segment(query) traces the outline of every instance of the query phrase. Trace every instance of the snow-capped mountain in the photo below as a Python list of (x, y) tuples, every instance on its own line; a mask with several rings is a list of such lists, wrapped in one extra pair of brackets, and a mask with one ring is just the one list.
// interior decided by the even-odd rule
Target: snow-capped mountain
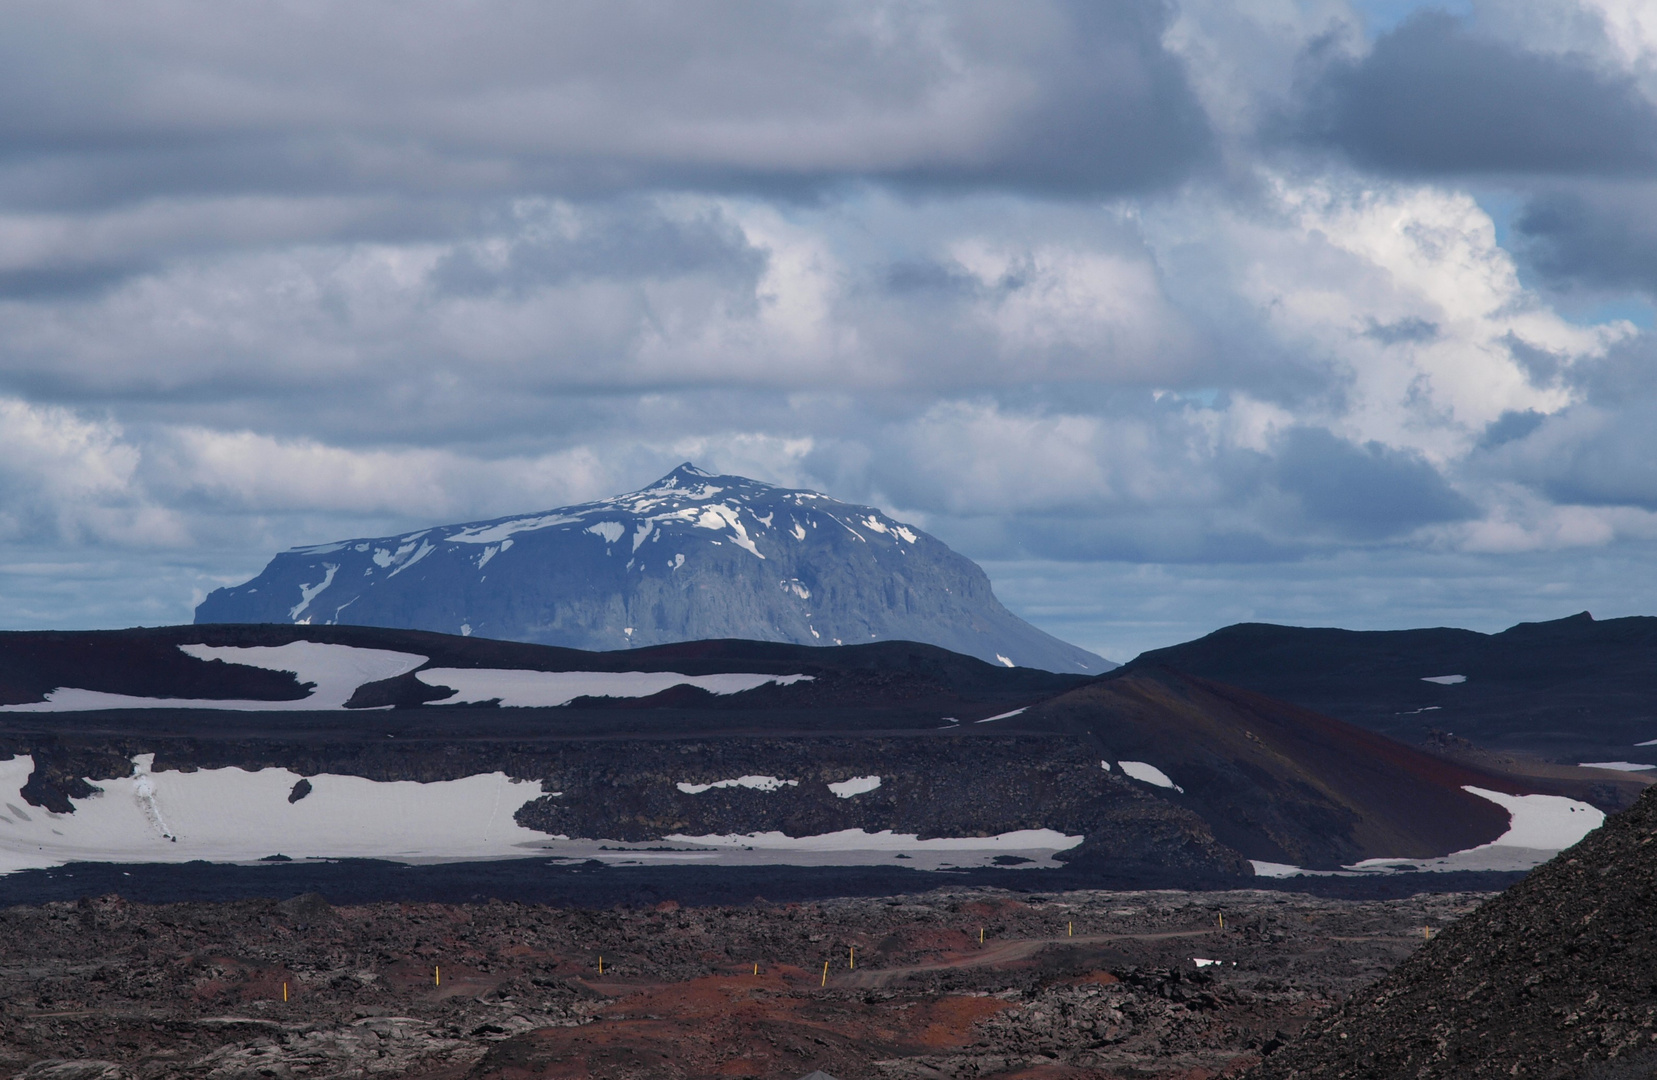
[(983, 570), (935, 538), (869, 507), (846, 504), (814, 492), (781, 488), (738, 476), (708, 474), (687, 463), (639, 492), (540, 513), (426, 529), (400, 536), (351, 540), (283, 552), (257, 578), (214, 592), (196, 609), (196, 623), (344, 624), (419, 629), (599, 650), (712, 638), (735, 638), (829, 645), (901, 639), (926, 642), (1003, 665), (1097, 674), (1116, 665), (1034, 628), (1000, 605)]

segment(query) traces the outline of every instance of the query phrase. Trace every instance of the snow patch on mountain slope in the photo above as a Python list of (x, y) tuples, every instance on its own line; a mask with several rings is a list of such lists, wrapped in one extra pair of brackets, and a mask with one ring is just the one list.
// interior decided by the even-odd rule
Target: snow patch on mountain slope
[(1339, 871), (1313, 871), (1277, 863), (1254, 862), (1256, 874), (1270, 877), (1347, 875), (1369, 873), (1480, 871), (1522, 871), (1534, 868), (1580, 840), (1605, 822), (1605, 813), (1590, 805), (1567, 797), (1536, 794), (1514, 795), (1463, 785), (1465, 791), (1502, 806), (1511, 815), (1508, 829), (1493, 842), (1432, 859), (1378, 858), (1360, 861)]
[(416, 678), (429, 685), (449, 687), (458, 691), (453, 698), (443, 700), (445, 705), (498, 700), (504, 707), (558, 707), (580, 697), (646, 697), (678, 685), (692, 685), (719, 695), (738, 693), (771, 683), (785, 686), (814, 679), (807, 674), (777, 675), (750, 673), (728, 673), (694, 676), (671, 672), (595, 672), (589, 671), (545, 672), (528, 670), (436, 668), (416, 672)]
[(428, 661), (426, 656), (392, 651), (304, 641), (298, 641), (279, 646), (234, 647), (185, 644), (179, 650), (202, 661), (222, 660), (227, 663), (293, 673), (301, 684), (315, 684), (306, 698), (282, 701), (161, 698), (152, 698), (67, 687), (53, 690), (43, 702), (0, 706), (0, 711), (23, 712), (57, 712), (143, 708), (221, 709), (243, 711), (301, 711), (341, 709), (359, 686), (408, 673)]
[(1117, 762), (1123, 773), (1137, 780), (1163, 788), (1183, 791), (1167, 774), (1155, 766), (1145, 762), (1124, 760)]
[(289, 611), (289, 618), (296, 620), (304, 610), (308, 608), (313, 599), (331, 585), (339, 568), (337, 564), (324, 564), (324, 578), (315, 585), (304, 585), (300, 586), (301, 596), (300, 602)]
[(394, 577), (418, 563), (436, 549), (429, 541), (422, 540), (418, 549), (405, 561), (392, 571), (389, 577)]
[(1591, 805), (1561, 796), (1535, 794), (1511, 795), (1464, 784), (1463, 790), (1504, 807), (1510, 814), (1510, 826), (1502, 836), (1484, 847), (1512, 847), (1561, 850), (1576, 843), (1604, 822), (1605, 814)]
[(496, 543), (522, 532), (534, 531), (581, 520), (581, 516), (557, 512), (463, 528), (443, 538), (450, 542), (485, 544)]

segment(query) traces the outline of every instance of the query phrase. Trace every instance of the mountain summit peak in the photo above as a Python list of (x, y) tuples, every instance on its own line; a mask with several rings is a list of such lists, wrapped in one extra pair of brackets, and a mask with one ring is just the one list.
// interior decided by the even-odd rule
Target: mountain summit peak
[(423, 529), (397, 536), (340, 541), (281, 552), (254, 580), (213, 592), (196, 610), (197, 623), (337, 623), (431, 630), (589, 649), (617, 649), (706, 638), (742, 638), (827, 646), (900, 639), (928, 642), (1001, 665), (1098, 674), (1115, 665), (1026, 624), (998, 603), (983, 570), (933, 537), (878, 510), (738, 476), (709, 473), (687, 461), (648, 487), (610, 498), (528, 514)]
[(715, 478), (716, 474), (710, 473), (699, 468), (691, 462), (687, 461), (682, 463), (659, 480), (644, 490), (650, 490), (658, 488), (671, 488), (679, 486), (687, 481)]

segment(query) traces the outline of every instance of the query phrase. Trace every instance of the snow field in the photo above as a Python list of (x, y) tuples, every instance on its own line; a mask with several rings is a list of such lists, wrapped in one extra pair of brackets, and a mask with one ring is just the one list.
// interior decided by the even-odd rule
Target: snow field
[[(52, 712), (131, 708), (203, 708), (248, 711), (339, 710), (361, 685), (406, 674), (427, 662), (426, 656), (383, 650), (301, 641), (279, 646), (235, 647), (182, 644), (180, 650), (195, 658), (294, 673), (300, 682), (316, 684), (305, 699), (282, 701), (152, 698), (63, 687), (49, 693), (45, 702), (0, 706), (0, 711)], [(439, 668), (418, 672), (417, 678), (431, 686), (449, 686), (458, 692), (448, 703), (479, 702), (499, 698), (503, 707), (556, 707), (581, 696), (644, 697), (684, 683), (724, 696), (771, 683), (786, 685), (811, 680), (812, 676), (733, 673), (693, 676), (672, 672), (544, 672), (523, 670)]]
[(1500, 837), (1489, 843), (1433, 859), (1378, 858), (1359, 861), (1341, 871), (1314, 871), (1279, 863), (1252, 861), (1257, 875), (1271, 877), (1344, 875), (1367, 873), (1478, 871), (1525, 871), (1551, 859), (1558, 852), (1573, 845), (1604, 822), (1605, 814), (1591, 805), (1560, 796), (1534, 794), (1511, 795), (1467, 785), (1462, 790), (1500, 805), (1510, 813), (1509, 827)]
[(426, 662), (428, 657), (392, 651), (301, 641), (279, 646), (232, 647), (182, 644), (179, 650), (200, 660), (221, 660), (227, 663), (294, 673), (300, 682), (316, 684), (307, 698), (285, 701), (152, 698), (65, 687), (50, 692), (44, 702), (0, 706), (0, 711), (25, 712), (58, 712), (137, 708), (183, 708), (263, 711), (333, 710), (342, 708), (359, 686), (408, 673)]
[(667, 841), (715, 847), (751, 848), (778, 851), (818, 852), (855, 851), (928, 852), (1002, 852), (1010, 849), (1061, 851), (1080, 845), (1084, 836), (1069, 836), (1052, 829), (1018, 830), (992, 836), (920, 839), (917, 834), (902, 834), (887, 830), (871, 833), (861, 829), (847, 829), (830, 833), (803, 837), (790, 837), (780, 832), (691, 836), (676, 834), (665, 837)]
[(877, 775), (850, 778), (848, 780), (827, 784), (828, 789), (839, 798), (846, 799), (878, 789), (881, 785), (883, 779)]
[(1498, 846), (1561, 850), (1576, 843), (1604, 822), (1605, 814), (1591, 805), (1564, 797), (1538, 794), (1511, 795), (1464, 784), (1463, 790), (1504, 807), (1511, 815), (1509, 830), (1488, 846)]
[(812, 680), (813, 676), (737, 673), (691, 676), (673, 672), (545, 672), (528, 670), (436, 668), (416, 672), (416, 678), (429, 685), (450, 687), (458, 691), (452, 698), (444, 699), (443, 704), (463, 704), (498, 699), (503, 707), (558, 707), (582, 696), (605, 697), (646, 697), (678, 685), (692, 685), (719, 695), (738, 693), (771, 683), (785, 686)]
[[(1026, 868), (1057, 866), (1050, 856), (1078, 845), (1085, 839), (1049, 829), (1018, 830), (993, 836), (919, 839), (918, 835), (853, 829), (794, 838), (780, 832), (695, 836), (677, 834), (645, 845), (543, 834), (517, 825), (514, 812), (542, 794), (539, 784), (493, 773), (440, 782), (380, 781), (328, 773), (307, 777), (312, 790), (296, 802), (287, 801), (301, 776), (281, 767), (252, 771), (234, 768), (154, 772), (152, 753), (135, 756), (131, 776), (89, 779), (100, 793), (74, 801), (75, 813), (57, 814), (24, 805), (17, 793), (35, 768), (30, 756), (0, 762), (0, 874), (79, 861), (128, 863), (253, 862), (278, 853), (295, 859), (356, 857), (421, 862), (540, 857), (598, 859), (609, 863), (690, 862), (721, 865), (885, 865), (900, 855), (912, 869), (991, 865), (998, 855), (1027, 857)], [(745, 777), (691, 788), (742, 786), (769, 790), (797, 783), (768, 777)], [(862, 776), (836, 786), (867, 784), (873, 790), (879, 778)]]
[(799, 782), (795, 780), (782, 780), (772, 776), (746, 775), (739, 778), (722, 780), (709, 783), (697, 784), (686, 782), (679, 782), (676, 786), (679, 791), (688, 794), (700, 794), (709, 790), (741, 787), (764, 792), (772, 792), (785, 787), (797, 787)]
[[(517, 808), (541, 794), (538, 783), (514, 780), (499, 772), (431, 783), (407, 781), (379, 782), (359, 777), (322, 774), (308, 778), (313, 790), (295, 803), (287, 800), (300, 776), (280, 767), (250, 772), (239, 768), (152, 772), (153, 754), (135, 756), (133, 776), (90, 780), (103, 793), (74, 801), (75, 813), (62, 815), (13, 803), (0, 818), (0, 873), (72, 862), (248, 862), (279, 853), (292, 857), (369, 857), (420, 861), (516, 857), (529, 854), (549, 837), (520, 826), (512, 819)], [(31, 756), (0, 762), (0, 793), (17, 792), (35, 768)]]
[(1117, 763), (1124, 774), (1134, 779), (1160, 787), (1175, 790), (1183, 793), (1183, 789), (1176, 784), (1159, 768), (1144, 762), (1123, 760)]

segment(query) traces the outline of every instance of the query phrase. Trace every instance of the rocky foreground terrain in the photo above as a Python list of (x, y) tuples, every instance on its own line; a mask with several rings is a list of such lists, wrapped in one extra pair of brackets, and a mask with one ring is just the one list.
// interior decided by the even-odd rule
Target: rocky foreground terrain
[(1043, 896), (977, 891), (790, 905), (583, 910), (507, 904), (330, 906), (320, 898), (147, 906), (110, 898), (0, 910), (0, 1075), (61, 1080), (182, 1077), (796, 1077), (818, 1067), (846, 1080), (985, 1076), (1214, 1077), (1233, 1074), (1271, 1053), (1311, 1017), (1384, 974), (1484, 896), (1426, 895), (1398, 901), (1349, 902), (1275, 893), (1086, 892)]
[(1657, 938), (1651, 931), (1657, 904), (1657, 790), (1649, 789), (1636, 804), (1423, 947), (1384, 980), (1316, 1022), (1284, 1052), (1267, 1060), (1252, 1080), (1362, 1080), (1405, 1076), (1419, 1080), (1474, 1080), (1481, 1077), (1519, 1077), (1536, 1080), (1646, 1080), (1657, 1075)]

